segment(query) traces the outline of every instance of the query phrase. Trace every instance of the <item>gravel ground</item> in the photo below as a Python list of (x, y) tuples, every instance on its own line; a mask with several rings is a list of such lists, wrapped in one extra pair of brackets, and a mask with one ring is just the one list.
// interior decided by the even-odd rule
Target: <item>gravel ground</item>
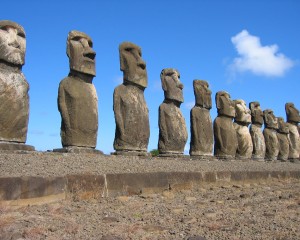
[(228, 239), (232, 240), (243, 239), (283, 239), (300, 239), (300, 180), (286, 180), (238, 185), (229, 184), (220, 186), (206, 184), (203, 188), (192, 190), (183, 190), (179, 192), (166, 191), (161, 194), (155, 194), (135, 196), (124, 196), (96, 199), (88, 201), (74, 201), (70, 200), (39, 206), (29, 206), (16, 209), (0, 206), (0, 240), (21, 240), (28, 239), (33, 240), (46, 239), (50, 240), (71, 239), (109, 240), (126, 239), (203, 239)]
[(0, 177), (27, 176), (64, 176), (70, 174), (97, 174), (118, 173), (141, 172), (188, 172), (193, 171), (197, 172), (218, 171), (280, 171), (284, 170), (287, 171), (300, 170), (300, 164), (296, 163), (284, 162), (277, 161), (273, 162), (259, 162), (251, 160), (245, 161), (241, 161), (237, 160), (233, 161), (204, 161), (184, 159), (171, 159), (144, 157), (145, 158), (133, 157), (127, 157), (103, 155), (89, 154), (54, 153), (35, 152), (27, 154), (0, 154)]

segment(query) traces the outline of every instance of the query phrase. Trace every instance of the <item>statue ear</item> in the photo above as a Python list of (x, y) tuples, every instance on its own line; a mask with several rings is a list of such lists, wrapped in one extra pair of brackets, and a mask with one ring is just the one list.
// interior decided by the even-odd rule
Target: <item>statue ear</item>
[(220, 102), (221, 94), (217, 93), (216, 96), (216, 105), (217, 109), (220, 109)]
[(120, 57), (120, 70), (123, 71), (124, 71), (125, 67), (123, 54), (121, 50), (119, 55)]
[(165, 91), (167, 91), (167, 87), (165, 77), (165, 72), (164, 68), (161, 72), (160, 76), (162, 85), (162, 89)]

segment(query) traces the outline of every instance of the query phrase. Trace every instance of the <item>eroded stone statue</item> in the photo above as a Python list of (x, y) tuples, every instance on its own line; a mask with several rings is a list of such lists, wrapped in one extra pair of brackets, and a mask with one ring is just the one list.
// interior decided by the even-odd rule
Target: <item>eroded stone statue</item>
[(249, 107), (248, 109), (244, 100), (239, 99), (234, 101), (236, 114), (234, 120), (234, 127), (236, 131), (237, 136), (238, 146), (236, 154), (236, 158), (239, 159), (251, 159), (253, 150), (253, 145), (249, 129), (248, 127), (251, 122), (251, 113)]
[(274, 115), (273, 111), (271, 109), (267, 109), (263, 111), (265, 128), (264, 128), (263, 132), (265, 140), (266, 148), (265, 160), (277, 160), (279, 152), (279, 144), (278, 140), (277, 135), (278, 124), (277, 119)]
[(147, 86), (148, 81), (147, 77), (146, 64), (142, 58), (141, 48), (133, 43), (128, 42), (124, 42), (119, 46), (120, 62), (120, 68), (123, 73), (123, 83), (115, 88), (113, 97), (114, 101), (113, 107), (116, 125), (114, 144), (115, 154), (128, 155), (148, 155), (147, 150), (150, 135), (149, 114), (148, 108), (144, 96), (144, 91)]
[(252, 158), (255, 160), (264, 160), (265, 156), (266, 148), (264, 136), (262, 131), (261, 128), (263, 124), (263, 112), (260, 107), (260, 103), (258, 102), (249, 102), (249, 107), (251, 111), (251, 121), (252, 123), (250, 127), (250, 132), (252, 140), (253, 146), (253, 151)]
[(279, 149), (278, 160), (285, 161), (287, 161), (289, 156), (289, 135), (288, 137), (289, 131), (288, 125), (281, 116), (277, 118), (278, 123), (278, 127), (277, 136), (279, 145)]
[(25, 36), (25, 32), (22, 26), (14, 22), (6, 20), (0, 21), (0, 150), (34, 150), (34, 147), (23, 144), (26, 142), (29, 116), (29, 97), (28, 93), (29, 89), (29, 85), (22, 71), (22, 67), (25, 63), (26, 40)]
[(213, 129), (212, 122), (210, 114), (210, 110), (212, 107), (211, 90), (209, 89), (209, 85), (207, 81), (201, 80), (194, 80), (193, 83), (195, 99), (195, 106), (191, 109), (190, 116), (191, 139), (190, 146), (190, 155), (193, 156), (202, 158), (211, 157), (213, 149)]
[(163, 103), (159, 107), (159, 140), (158, 144), (159, 156), (177, 156), (183, 154), (185, 145), (187, 141), (187, 130), (185, 120), (181, 111), (180, 106), (183, 101), (183, 85), (180, 81), (180, 73), (175, 69), (171, 68), (167, 68), (162, 70), (160, 76), (162, 84), (162, 88), (164, 91), (164, 99)]
[(85, 33), (73, 30), (73, 31), (69, 32), (67, 40), (67, 55), (69, 58), (70, 71), (68, 77), (64, 78), (60, 83), (58, 93), (58, 108), (62, 118), (61, 125), (61, 138), (63, 147), (62, 151), (72, 152), (76, 149), (81, 148), (81, 151), (92, 151), (96, 147), (98, 127), (98, 100), (96, 90), (92, 82), (96, 74), (95, 67), (95, 58), (96, 54), (92, 47), (93, 45), (91, 38)]
[(216, 99), (216, 104), (218, 115), (214, 121), (213, 125), (214, 133), (214, 139), (215, 143), (214, 148), (214, 154), (216, 158), (223, 159), (234, 159), (236, 154), (238, 144), (237, 141), (236, 131), (235, 131), (232, 120), (235, 116), (235, 108), (234, 103), (231, 99), (229, 93), (224, 91), (220, 91), (216, 93), (215, 101)]
[(290, 158), (293, 162), (294, 159), (299, 159), (300, 149), (300, 141), (299, 130), (298, 132), (299, 127), (298, 125), (300, 121), (299, 110), (295, 107), (293, 103), (287, 103), (285, 104), (285, 108), (287, 119), (287, 125), (289, 129), (290, 148), (289, 149), (289, 160)]

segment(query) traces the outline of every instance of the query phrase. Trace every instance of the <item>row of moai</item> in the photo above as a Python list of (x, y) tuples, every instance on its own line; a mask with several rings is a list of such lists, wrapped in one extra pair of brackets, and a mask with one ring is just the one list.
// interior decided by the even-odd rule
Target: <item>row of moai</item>
[[(190, 154), (192, 158), (207, 159), (214, 157), (221, 159), (236, 159), (276, 160), (299, 159), (300, 143), (298, 123), (300, 122), (299, 112), (291, 102), (286, 104), (287, 123), (281, 118), (276, 118), (270, 109), (262, 111), (258, 102), (251, 102), (248, 109), (244, 100), (231, 100), (230, 95), (224, 91), (216, 92), (216, 104), (218, 115), (213, 124), (209, 113), (212, 106), (211, 93), (208, 82), (201, 80), (194, 80), (193, 84), (195, 96), (195, 104), (190, 113), (191, 138), (190, 147)], [(58, 108), (61, 115), (61, 138), (63, 148), (53, 150), (59, 152), (89, 152), (102, 153), (96, 149), (98, 126), (98, 100), (96, 90), (92, 82), (96, 74), (95, 63), (96, 54), (92, 47), (92, 40), (87, 34), (77, 31), (72, 31), (68, 34), (67, 43), (67, 54), (69, 58), (70, 70), (69, 75), (60, 82), (58, 94)], [(0, 21), (0, 150), (34, 150), (34, 147), (25, 144), (26, 140), (29, 111), (29, 98), (28, 94), (29, 86), (22, 72), (25, 57), (26, 41), (23, 27), (12, 21)], [(116, 155), (129, 155), (148, 156), (147, 151), (150, 133), (148, 109), (144, 96), (144, 91), (148, 85), (146, 65), (141, 56), (141, 47), (129, 42), (124, 42), (119, 46), (120, 62), (120, 68), (123, 73), (123, 83), (115, 88), (113, 99), (113, 107), (116, 125), (114, 147)], [(179, 106), (183, 101), (183, 87), (178, 70), (171, 68), (163, 69), (160, 76), (164, 93), (164, 101), (159, 107), (159, 139), (158, 143), (159, 157), (177, 157), (183, 155), (188, 136), (185, 120)], [(264, 131), (260, 130), (264, 121), (265, 127)]]

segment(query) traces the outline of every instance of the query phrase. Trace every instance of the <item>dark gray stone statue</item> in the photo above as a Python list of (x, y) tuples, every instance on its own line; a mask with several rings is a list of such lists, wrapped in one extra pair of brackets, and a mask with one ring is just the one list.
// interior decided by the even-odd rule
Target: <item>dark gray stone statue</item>
[(290, 158), (293, 162), (294, 159), (299, 159), (300, 149), (300, 141), (299, 130), (298, 132), (299, 127), (298, 125), (300, 121), (299, 110), (295, 107), (293, 103), (287, 103), (285, 104), (285, 108), (287, 119), (287, 125), (289, 129), (289, 137), (290, 141), (289, 152), (289, 160)]
[(187, 141), (187, 130), (184, 117), (180, 109), (180, 106), (183, 101), (183, 92), (182, 94), (183, 85), (180, 81), (180, 76), (179, 72), (175, 69), (171, 68), (163, 69), (160, 75), (162, 84), (162, 87), (164, 91), (164, 101), (159, 107), (159, 140), (158, 144), (159, 156), (166, 157), (171, 156), (175, 157), (183, 154), (185, 145)]
[(96, 147), (98, 126), (98, 100), (96, 90), (92, 82), (96, 74), (95, 67), (95, 51), (92, 49), (93, 45), (91, 38), (85, 33), (73, 30), (73, 31), (69, 32), (67, 40), (67, 55), (69, 58), (70, 71), (68, 77), (64, 78), (60, 83), (58, 93), (58, 108), (62, 118), (61, 125), (61, 138), (64, 149), (56, 149), (53, 151), (71, 152), (75, 152), (79, 151), (84, 152), (97, 152), (93, 149)]
[(288, 137), (289, 131), (288, 125), (281, 116), (277, 118), (278, 123), (278, 127), (277, 136), (279, 145), (279, 149), (278, 160), (285, 161), (287, 161), (289, 156), (289, 135)]
[(234, 127), (236, 131), (238, 143), (238, 146), (236, 154), (236, 158), (239, 159), (251, 159), (253, 150), (253, 145), (249, 129), (248, 127), (251, 122), (251, 113), (249, 107), (248, 109), (244, 100), (239, 99), (234, 101), (236, 114), (234, 120)]
[(146, 64), (142, 58), (141, 48), (133, 43), (128, 42), (124, 42), (119, 46), (120, 62), (120, 68), (123, 73), (123, 83), (115, 88), (113, 97), (114, 101), (113, 109), (114, 111), (116, 126), (114, 144), (115, 154), (128, 155), (139, 155), (144, 156), (148, 155), (147, 150), (149, 140), (150, 132), (148, 109), (144, 96), (144, 91), (148, 83), (147, 77)]
[(215, 145), (214, 146), (214, 154), (216, 158), (223, 159), (234, 159), (238, 146), (236, 132), (234, 128), (232, 120), (235, 116), (235, 108), (234, 103), (231, 99), (229, 93), (222, 91), (218, 91), (215, 98), (218, 115), (214, 121), (213, 125)]
[(195, 106), (191, 109), (190, 116), (191, 139), (190, 146), (190, 155), (199, 158), (206, 158), (212, 156), (213, 146), (213, 129), (212, 122), (210, 114), (210, 110), (212, 107), (211, 90), (209, 89), (209, 85), (207, 81), (201, 80), (194, 80), (193, 83), (195, 99)]
[(22, 72), (22, 67), (25, 63), (26, 40), (25, 36), (25, 32), (22, 26), (14, 22), (6, 20), (0, 21), (0, 150), (25, 150), (29, 151), (34, 150), (34, 147), (25, 144), (27, 136), (29, 113), (29, 97), (28, 93), (29, 89), (29, 85), (25, 78), (24, 74)]
[(250, 127), (250, 132), (252, 140), (253, 146), (253, 150), (252, 159), (260, 161), (264, 160), (265, 156), (266, 148), (264, 136), (262, 131), (261, 128), (263, 124), (263, 112), (260, 107), (260, 103), (258, 102), (249, 102), (249, 107), (251, 111), (251, 121), (252, 123)]
[(277, 119), (274, 115), (272, 110), (271, 109), (267, 109), (263, 111), (265, 128), (264, 128), (263, 132), (265, 140), (266, 148), (266, 150), (265, 159), (270, 161), (275, 160), (277, 160), (279, 152), (279, 144), (278, 140), (277, 135), (278, 124)]

